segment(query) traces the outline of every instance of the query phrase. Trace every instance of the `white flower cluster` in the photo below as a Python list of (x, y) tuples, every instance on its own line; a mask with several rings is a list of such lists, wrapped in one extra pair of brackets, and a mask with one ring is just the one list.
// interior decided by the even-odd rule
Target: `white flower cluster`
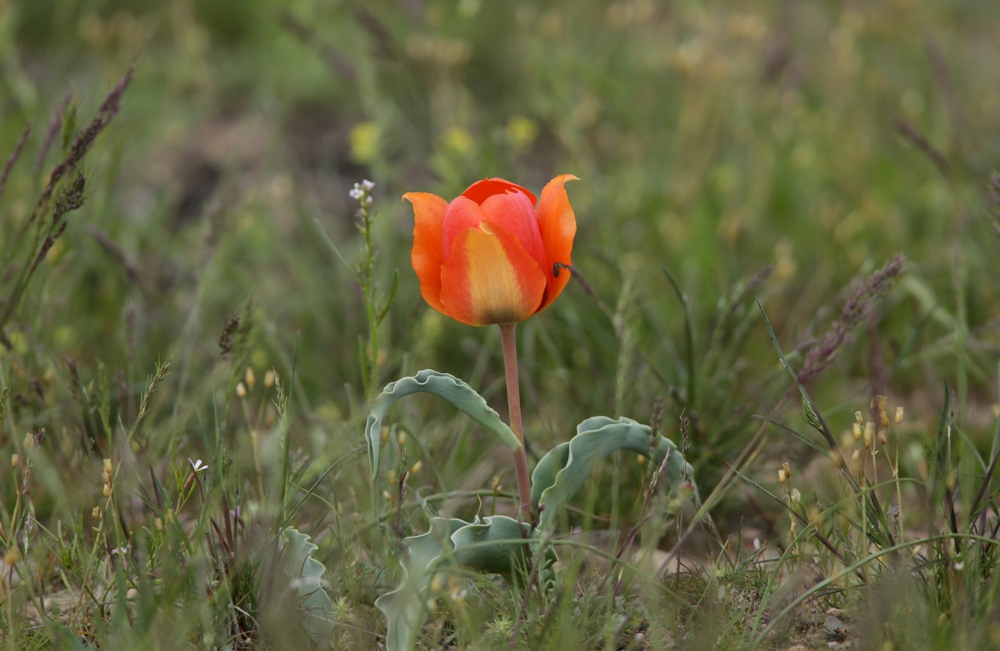
[(355, 183), (353, 189), (349, 192), (349, 196), (360, 203), (364, 206), (369, 206), (374, 202), (370, 194), (371, 190), (375, 187), (374, 183), (368, 180), (364, 180), (360, 183)]

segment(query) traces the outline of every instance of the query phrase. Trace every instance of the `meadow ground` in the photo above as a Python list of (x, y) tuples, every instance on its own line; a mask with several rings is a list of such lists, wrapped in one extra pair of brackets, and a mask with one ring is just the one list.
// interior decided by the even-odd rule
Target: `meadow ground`
[[(5, 649), (379, 649), (386, 645), (386, 621), (373, 602), (402, 581), (408, 537), (427, 531), (433, 516), (516, 515), (512, 456), (465, 414), (435, 397), (399, 401), (383, 422), (380, 469), (372, 480), (363, 434), (372, 401), (387, 382), (432, 368), (461, 378), (508, 418), (499, 331), (462, 325), (427, 307), (409, 261), (414, 215), (401, 194), (421, 190), (452, 198), (477, 179), (499, 175), (537, 192), (557, 173), (580, 177), (566, 186), (578, 219), (573, 280), (553, 306), (517, 326), (527, 457), (531, 467), (592, 415), (629, 416), (675, 442), (694, 475), (662, 482), (646, 456), (619, 451), (594, 465), (547, 540), (560, 557), (543, 582), (535, 568), (504, 578), (443, 564), (420, 598), (428, 621), (415, 640), (417, 649), (1000, 649), (1000, 579), (998, 572), (1000, 413), (1000, 118), (1000, 4), (992, 0), (777, 1), (187, 0), (0, 0), (0, 164), (0, 332), (0, 645)], [(362, 215), (350, 189), (371, 179), (373, 206)]]

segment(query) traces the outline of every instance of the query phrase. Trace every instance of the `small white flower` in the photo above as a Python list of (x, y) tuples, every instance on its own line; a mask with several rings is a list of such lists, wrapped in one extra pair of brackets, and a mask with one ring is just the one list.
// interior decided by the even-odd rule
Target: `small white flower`
[(208, 469), (209, 465), (203, 464), (201, 458), (193, 462), (189, 459), (189, 462), (194, 472), (201, 472)]
[(372, 205), (373, 201), (373, 199), (371, 196), (367, 196), (365, 199), (365, 204), (369, 206)]
[(956, 561), (953, 566), (956, 571), (961, 571), (964, 567), (964, 562), (962, 561)]
[(759, 550), (761, 548), (761, 544), (759, 538), (754, 538), (753, 543), (754, 548), (755, 550)]
[(128, 544), (111, 550), (111, 555), (123, 555), (127, 553), (129, 548)]
[(365, 191), (371, 191), (375, 186), (375, 184), (369, 180), (366, 180), (362, 181), (361, 186)]

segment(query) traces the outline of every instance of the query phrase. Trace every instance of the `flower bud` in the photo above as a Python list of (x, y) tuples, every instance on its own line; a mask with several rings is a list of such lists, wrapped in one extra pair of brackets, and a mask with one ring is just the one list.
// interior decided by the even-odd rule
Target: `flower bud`
[(273, 370), (269, 370), (265, 373), (264, 382), (264, 386), (269, 389), (273, 387), (275, 383), (275, 374)]
[(101, 511), (99, 507), (94, 507), (92, 510), (92, 519), (96, 520), (100, 519), (101, 515)]
[(900, 406), (896, 408), (895, 417), (895, 423), (900, 424), (904, 421), (904, 407)]
[(238, 398), (245, 398), (247, 394), (246, 388), (242, 382), (237, 383), (236, 391)]
[(859, 425), (864, 423), (864, 419), (862, 414), (861, 411), (856, 411), (855, 416), (856, 421)]
[(252, 390), (255, 385), (255, 374), (252, 367), (247, 367), (244, 380), (247, 386)]
[(858, 423), (856, 421), (853, 425), (853, 434), (855, 441), (860, 441), (862, 434), (862, 426)]
[(164, 530), (163, 523), (161, 518), (158, 517), (154, 519), (154, 521), (155, 527), (158, 532), (162, 532)]
[(791, 498), (794, 503), (799, 503), (801, 499), (801, 496), (800, 491), (796, 488), (794, 488), (791, 493)]
[(104, 484), (102, 492), (104, 497), (110, 497), (111, 492), (111, 488), (110, 484)]
[(779, 482), (780, 484), (784, 484), (786, 480), (786, 475), (784, 470), (783, 468), (778, 470), (778, 476)]
[(878, 436), (879, 442), (883, 447), (887, 446), (887, 439), (884, 431), (880, 431)]
[(401, 446), (405, 445), (407, 440), (407, 436), (405, 431), (400, 431), (400, 432), (397, 437), (398, 444)]
[(109, 475), (113, 472), (113, 464), (111, 458), (103, 459), (103, 471)]
[(418, 460), (411, 466), (410, 472), (415, 475), (415, 474), (419, 473), (422, 468), (423, 464), (422, 460)]
[(783, 464), (783, 468), (786, 478), (790, 480), (792, 476), (792, 472), (788, 463), (786, 462), (784, 463)]
[(864, 442), (865, 448), (871, 448), (874, 443), (875, 430), (873, 422), (869, 422), (865, 424), (864, 433)]

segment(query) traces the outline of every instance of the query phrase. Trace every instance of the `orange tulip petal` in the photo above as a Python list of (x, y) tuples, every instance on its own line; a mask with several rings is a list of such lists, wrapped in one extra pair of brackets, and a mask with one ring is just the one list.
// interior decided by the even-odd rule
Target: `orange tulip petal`
[(489, 221), (484, 221), (478, 227), (466, 229), (455, 239), (451, 257), (444, 263), (441, 273), (442, 283), (441, 300), (449, 316), (465, 324), (478, 326), (499, 323), (512, 323), (526, 319), (538, 309), (546, 287), (545, 275), (535, 260), (528, 254), (515, 237), (500, 225)]
[(518, 191), (509, 191), (502, 194), (493, 195), (481, 204), (482, 211), (488, 220), (501, 226), (511, 234), (515, 236), (528, 253), (533, 257), (542, 269), (547, 265), (548, 259), (541, 236), (538, 223), (533, 204), (526, 195)]
[(478, 204), (463, 196), (459, 196), (448, 205), (443, 221), (443, 243), (445, 260), (450, 259), (452, 255), (452, 249), (455, 239), (465, 230), (478, 227), (482, 221), (486, 219), (486, 215)]
[(537, 204), (537, 199), (535, 195), (528, 190), (518, 185), (509, 182), (503, 179), (493, 178), (476, 182), (463, 192), (463, 196), (481, 205), (491, 196), (499, 194), (503, 194), (509, 191), (516, 190), (524, 193), (530, 200), (532, 205)]
[(411, 252), (411, 262), (420, 282), (421, 293), (427, 303), (440, 312), (447, 313), (440, 299), (442, 289), (441, 268), (445, 261), (443, 229), (444, 218), (448, 205), (444, 199), (431, 193), (412, 192), (404, 195), (403, 199), (410, 201), (414, 210), (414, 240)]
[(543, 301), (538, 310), (544, 309), (558, 297), (570, 280), (570, 271), (563, 269), (558, 275), (554, 274), (555, 263), (571, 265), (571, 256), (576, 229), (576, 218), (564, 187), (566, 181), (579, 180), (573, 175), (566, 174), (555, 177), (543, 189), (541, 198), (536, 207), (540, 232), (549, 262), (543, 268), (547, 282), (547, 289)]

